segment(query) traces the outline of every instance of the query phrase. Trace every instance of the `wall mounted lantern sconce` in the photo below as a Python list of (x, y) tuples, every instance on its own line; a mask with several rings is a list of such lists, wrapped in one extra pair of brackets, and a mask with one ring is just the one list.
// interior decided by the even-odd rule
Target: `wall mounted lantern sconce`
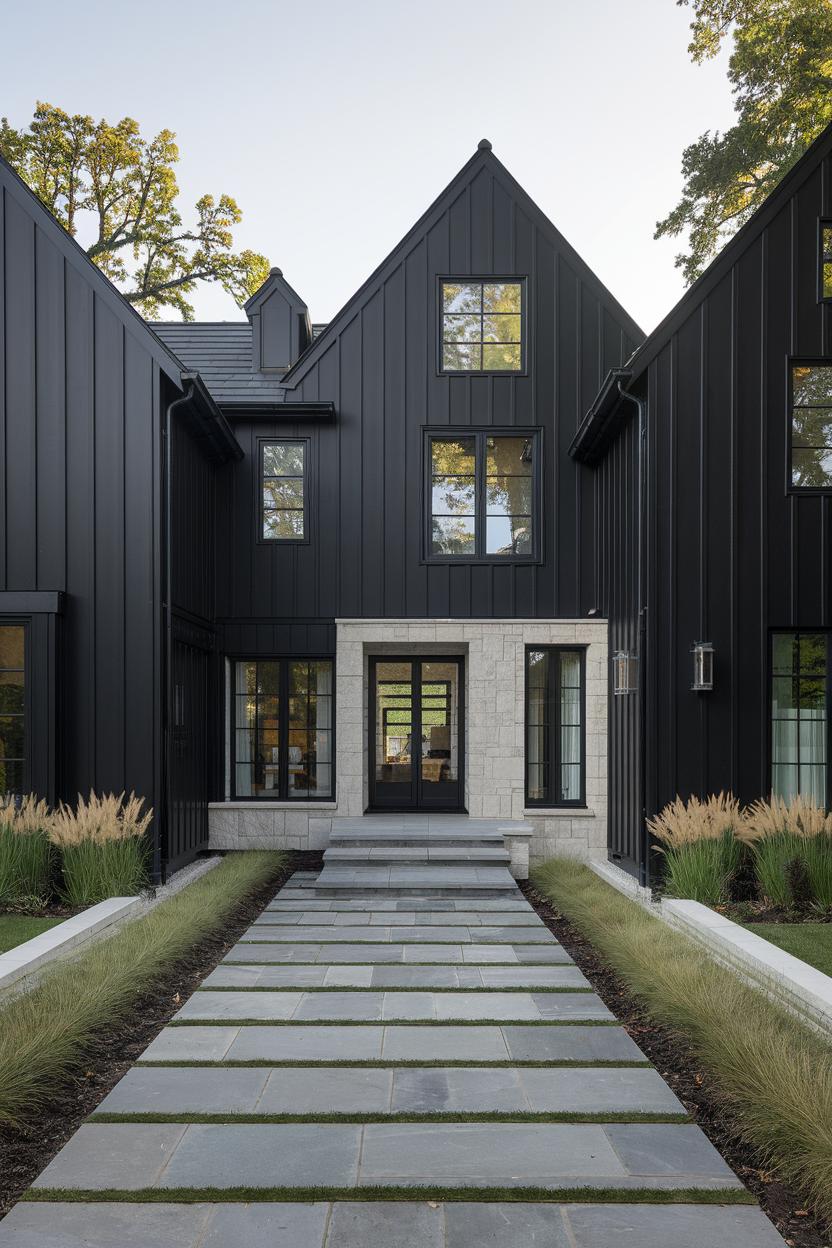
[(713, 691), (713, 674), (714, 648), (711, 642), (695, 642), (691, 648), (693, 659), (693, 682), (691, 686), (692, 691), (701, 692)]
[(637, 692), (637, 671), (638, 659), (637, 654), (623, 650), (614, 652), (612, 657), (613, 669), (613, 693), (617, 696)]

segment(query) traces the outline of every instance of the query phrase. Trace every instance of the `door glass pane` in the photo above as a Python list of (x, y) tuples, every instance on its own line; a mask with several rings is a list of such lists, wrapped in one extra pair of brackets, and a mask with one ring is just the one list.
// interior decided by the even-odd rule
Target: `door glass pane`
[(771, 722), (772, 791), (787, 800), (800, 794), (823, 806), (827, 805), (827, 635), (822, 633), (781, 633), (772, 637)]
[(423, 784), (432, 785), (449, 782), (456, 783), (459, 777), (458, 736), (459, 666), (456, 662), (422, 661), (421, 668), (421, 776)]
[(332, 663), (328, 660), (291, 660), (289, 664), (288, 719), (289, 723), (287, 772), (288, 797), (332, 796)]
[(375, 731), (375, 776), (377, 784), (385, 785), (392, 784), (410, 786), (412, 779), (412, 757), (415, 747), (413, 737), (413, 701), (412, 664), (408, 662), (380, 662), (376, 664)]

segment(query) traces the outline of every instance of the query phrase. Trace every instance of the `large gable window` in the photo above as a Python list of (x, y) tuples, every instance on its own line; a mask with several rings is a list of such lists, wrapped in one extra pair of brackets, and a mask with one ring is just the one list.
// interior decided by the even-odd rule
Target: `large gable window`
[(819, 226), (819, 266), (818, 293), (821, 300), (832, 300), (832, 219), (821, 219)]
[(260, 539), (266, 541), (305, 541), (307, 537), (308, 513), (307, 458), (308, 439), (260, 441)]
[(509, 373), (522, 371), (524, 367), (525, 329), (524, 283), (517, 280), (480, 280), (456, 279), (442, 281), (440, 287), (441, 317), (441, 346), (440, 367), (443, 372), (462, 373), (496, 372)]
[(428, 558), (445, 561), (468, 560), (536, 559), (537, 555), (537, 521), (540, 468), (537, 433), (525, 434), (467, 430), (463, 433), (427, 434), (426, 468), (427, 527), (426, 548)]
[(824, 362), (792, 362), (791, 369), (791, 459), (790, 483), (793, 488), (823, 490), (832, 489), (832, 360)]

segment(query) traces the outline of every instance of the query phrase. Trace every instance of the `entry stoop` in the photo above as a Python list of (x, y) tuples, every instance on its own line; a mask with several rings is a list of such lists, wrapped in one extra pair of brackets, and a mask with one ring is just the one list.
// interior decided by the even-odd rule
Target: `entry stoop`
[(319, 877), (306, 885), (315, 896), (327, 897), (371, 894), (393, 896), (446, 897), (465, 896), (481, 897), (498, 896), (515, 890), (517, 884), (509, 869), (510, 855), (505, 843), (505, 834), (531, 834), (529, 826), (519, 822), (473, 819), (466, 816), (432, 815), (369, 815), (358, 818), (334, 818), (329, 847), (324, 854), (324, 868)]

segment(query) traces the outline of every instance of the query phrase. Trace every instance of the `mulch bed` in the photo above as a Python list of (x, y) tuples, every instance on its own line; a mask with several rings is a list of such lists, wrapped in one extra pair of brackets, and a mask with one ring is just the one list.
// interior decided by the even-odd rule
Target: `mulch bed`
[(248, 897), (224, 924), (221, 931), (205, 940), (163, 974), (152, 991), (137, 997), (133, 1010), (105, 1027), (91, 1039), (87, 1066), (83, 1073), (60, 1086), (35, 1122), (15, 1130), (0, 1126), (0, 1218), (5, 1214), (99, 1103), (107, 1095), (210, 971), (215, 967), (294, 870), (321, 870), (323, 858), (317, 853), (294, 851), (289, 856), (289, 864), (279, 876)]
[(522, 884), (522, 889), (543, 920), (589, 980), (595, 990), (661, 1074), (690, 1114), (751, 1192), (791, 1248), (831, 1248), (832, 1228), (826, 1227), (804, 1208), (801, 1195), (758, 1166), (753, 1150), (738, 1134), (706, 1070), (701, 1068), (685, 1036), (655, 1022), (640, 1002), (608, 967), (594, 947), (562, 914), (528, 884)]

